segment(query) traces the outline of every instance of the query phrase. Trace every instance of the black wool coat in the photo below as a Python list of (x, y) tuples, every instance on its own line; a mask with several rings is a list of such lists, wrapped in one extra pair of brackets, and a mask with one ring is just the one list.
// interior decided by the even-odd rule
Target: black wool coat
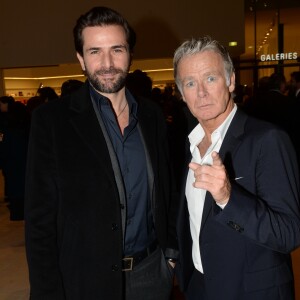
[[(25, 211), (26, 229), (26, 246), (31, 288), (31, 299), (55, 300), (64, 299), (76, 300), (83, 299), (100, 299), (121, 300), (123, 296), (123, 285), (121, 265), (123, 247), (122, 220), (119, 194), (107, 145), (90, 99), (88, 82), (81, 89), (71, 95), (39, 107), (33, 114), (28, 153)], [(153, 198), (151, 204), (155, 221), (155, 227), (159, 243), (163, 250), (176, 248), (175, 230), (176, 204), (171, 201), (169, 163), (165, 122), (159, 107), (149, 101), (143, 99), (138, 102), (138, 120), (148, 153), (153, 171)]]

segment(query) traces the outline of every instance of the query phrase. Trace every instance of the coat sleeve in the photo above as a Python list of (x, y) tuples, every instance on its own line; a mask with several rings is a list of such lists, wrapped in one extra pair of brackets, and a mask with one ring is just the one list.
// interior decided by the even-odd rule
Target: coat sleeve
[[(223, 211), (216, 216), (216, 220), (240, 234), (251, 240), (255, 243), (273, 250), (284, 253), (289, 253), (300, 245), (300, 223), (299, 200), (299, 180), (298, 167), (295, 152), (288, 136), (282, 131), (275, 129), (266, 131), (263, 135), (257, 137), (250, 148), (250, 144), (245, 147), (241, 146), (237, 151), (238, 163), (234, 164), (239, 170), (243, 169), (236, 164), (244, 165), (244, 177), (232, 183), (232, 190), (229, 202)], [(242, 174), (235, 174), (239, 176)]]
[(32, 119), (28, 154), (26, 184), (25, 211), (25, 225), (26, 251), (29, 270), (31, 300), (40, 299), (65, 299), (63, 289), (61, 276), (58, 263), (57, 229), (56, 224), (58, 205), (58, 199), (57, 172), (55, 160), (55, 154), (53, 142), (53, 122), (44, 116), (45, 109), (37, 109), (34, 113)]

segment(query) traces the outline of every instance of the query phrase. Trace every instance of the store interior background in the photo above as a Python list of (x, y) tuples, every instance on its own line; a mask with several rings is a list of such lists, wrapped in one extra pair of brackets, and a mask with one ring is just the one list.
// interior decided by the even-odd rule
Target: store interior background
[[(35, 96), (39, 87), (44, 86), (54, 87), (58, 95), (63, 82), (69, 79), (86, 80), (77, 61), (73, 44), (72, 30), (78, 16), (94, 6), (101, 5), (112, 7), (123, 14), (136, 30), (138, 39), (131, 71), (138, 69), (145, 71), (153, 81), (153, 85), (162, 89), (169, 84), (174, 84), (172, 64), (172, 58), (174, 51), (180, 43), (191, 37), (196, 37), (208, 34), (228, 47), (236, 65), (237, 76), (237, 83), (253, 88), (255, 84), (254, 69), (258, 69), (257, 78), (271, 75), (279, 64), (284, 65), (283, 71), (288, 80), (291, 72), (300, 70), (300, 0), (231, 0), (214, 2), (210, 1), (195, 0), (175, 1), (167, 0), (163, 1), (155, 0), (141, 4), (139, 0), (130, 0), (123, 2), (117, 0), (101, 1), (73, 1), (67, 0), (63, 2), (56, 0), (45, 2), (32, 0), (20, 3), (16, 6), (14, 2), (9, 0), (2, 0), (0, 14), (0, 95), (12, 95), (17, 100), (26, 102), (28, 98)], [(283, 40), (281, 46), (284, 53), (297, 53), (297, 59), (285, 61), (271, 61), (263, 63), (259, 61), (260, 54), (274, 54), (279, 52), (279, 42), (278, 23), (283, 27)], [(236, 46), (228, 46), (232, 42), (236, 42)]]
[[(281, 65), (287, 80), (291, 72), (300, 70), (300, 0), (237, 0), (215, 1), (193, 0), (154, 0), (150, 2), (137, 0), (122, 1), (118, 0), (85, 0), (43, 1), (33, 0), (21, 1), (1, 0), (0, 9), (0, 95), (12, 95), (17, 100), (24, 102), (36, 94), (40, 85), (53, 87), (59, 95), (62, 83), (69, 79), (85, 80), (76, 57), (73, 42), (72, 31), (77, 17), (94, 6), (101, 5), (110, 6), (123, 14), (129, 21), (137, 32), (138, 40), (131, 71), (138, 69), (145, 71), (152, 79), (153, 85), (162, 88), (169, 84), (174, 85), (172, 63), (173, 52), (185, 39), (209, 34), (223, 44), (227, 45), (236, 65), (237, 83), (254, 88), (255, 70), (257, 70), (257, 78), (270, 75)], [(29, 287), (23, 240), (23, 225), (8, 222), (7, 209), (2, 207), (6, 214), (2, 218), (6, 223), (2, 223), (0, 232), (2, 257), (6, 263), (1, 265), (0, 272), (3, 286), (0, 290), (0, 299), (26, 299)], [(283, 25), (283, 53), (297, 53), (297, 60), (259, 62), (258, 58), (263, 54), (276, 54), (279, 48), (278, 33), (279, 24)], [(300, 300), (300, 248), (292, 253), (295, 278), (296, 299)], [(0, 177), (0, 193), (3, 193), (3, 181)], [(229, 47), (229, 42), (236, 42), (237, 46)], [(7, 295), (15, 295), (10, 298), (6, 298)]]

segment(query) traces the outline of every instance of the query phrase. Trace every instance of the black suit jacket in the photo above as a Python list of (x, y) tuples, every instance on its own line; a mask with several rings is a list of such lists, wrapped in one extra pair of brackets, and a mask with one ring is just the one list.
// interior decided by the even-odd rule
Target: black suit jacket
[[(121, 265), (123, 247), (122, 218), (119, 193), (107, 145), (92, 105), (87, 82), (79, 91), (65, 98), (51, 102), (38, 108), (33, 115), (29, 148), (27, 174), (25, 219), (26, 217), (26, 245), (31, 287), (31, 299), (55, 300), (62, 299), (107, 299), (116, 300), (123, 299), (123, 285)], [(153, 184), (151, 188), (153, 193), (152, 206), (158, 240), (163, 250), (176, 248), (175, 231), (175, 207), (171, 202), (169, 165), (165, 122), (159, 107), (143, 99), (139, 101), (138, 114), (138, 121), (149, 156), (153, 173)]]
[[(281, 130), (268, 123), (249, 117), (238, 109), (227, 132), (220, 150), (220, 154), (232, 183), (232, 189), (230, 199), (224, 210), (220, 210), (212, 198), (210, 192), (206, 195), (199, 241), (204, 273), (204, 286), (207, 296), (200, 300), (238, 300), (293, 299), (293, 275), (289, 253), (300, 244), (299, 178), (295, 153), (288, 136)], [(180, 259), (176, 266), (176, 271), (182, 290), (186, 291), (194, 268), (191, 255), (192, 243), (189, 226), (189, 216), (186, 200), (183, 192), (178, 221), (177, 230), (179, 243)]]

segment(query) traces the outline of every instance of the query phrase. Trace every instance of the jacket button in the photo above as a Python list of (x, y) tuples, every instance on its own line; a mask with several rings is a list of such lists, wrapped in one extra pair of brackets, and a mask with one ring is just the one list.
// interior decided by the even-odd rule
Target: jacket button
[(118, 271), (119, 269), (118, 265), (112, 265), (112, 271)]
[(114, 231), (118, 230), (118, 225), (115, 223), (113, 223), (112, 226), (112, 230)]
[(244, 228), (243, 228), (239, 225), (233, 222), (234, 221), (229, 221), (227, 224), (233, 229), (241, 233), (242, 232), (244, 231)]

